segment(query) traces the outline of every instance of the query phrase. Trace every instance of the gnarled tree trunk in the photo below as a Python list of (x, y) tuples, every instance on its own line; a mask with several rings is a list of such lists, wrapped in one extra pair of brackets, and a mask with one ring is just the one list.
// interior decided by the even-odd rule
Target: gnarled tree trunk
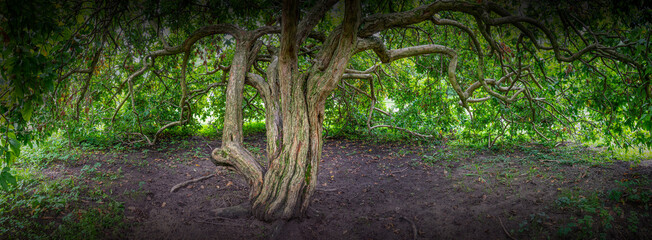
[[(232, 167), (245, 176), (251, 187), (250, 191), (251, 211), (253, 215), (263, 220), (287, 219), (303, 215), (315, 190), (319, 162), (321, 158), (322, 144), (322, 129), (325, 100), (337, 85), (356, 46), (356, 34), (360, 16), (359, 1), (346, 1), (345, 23), (330, 36), (325, 43), (318, 62), (307, 72), (301, 73), (298, 68), (298, 41), (302, 41), (302, 34), (308, 33), (296, 31), (299, 24), (297, 2), (284, 2), (281, 33), (281, 47), (274, 55), (273, 60), (267, 68), (266, 81), (260, 76), (247, 72), (253, 62), (256, 55), (257, 48), (246, 32), (236, 38), (238, 42), (230, 73), (227, 91), (224, 131), (222, 147), (213, 151), (212, 157), (216, 164)], [(245, 83), (254, 86), (263, 98), (266, 110), (267, 150), (269, 165), (266, 171), (242, 145), (242, 115), (243, 87)]]

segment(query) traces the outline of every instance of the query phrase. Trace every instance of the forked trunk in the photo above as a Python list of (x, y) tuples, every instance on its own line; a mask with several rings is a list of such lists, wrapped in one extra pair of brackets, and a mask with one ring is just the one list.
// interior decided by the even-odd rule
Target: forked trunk
[[(260, 47), (259, 42), (255, 44), (253, 34), (245, 33), (236, 37), (238, 43), (230, 70), (226, 94), (226, 106), (222, 148), (213, 150), (212, 157), (215, 164), (230, 167), (244, 175), (250, 185), (251, 213), (259, 219), (269, 221), (279, 219), (288, 219), (301, 216), (305, 213), (317, 183), (317, 174), (322, 148), (322, 127), (324, 112), (324, 103), (341, 78), (356, 45), (356, 32), (358, 28), (360, 15), (360, 2), (356, 0), (347, 0), (343, 25), (328, 37), (317, 63), (305, 73), (300, 73), (298, 66), (297, 37), (298, 1), (287, 0), (283, 6), (281, 45), (279, 51), (273, 54), (273, 60), (267, 68), (266, 78), (247, 72), (255, 60), (256, 54)], [(256, 88), (265, 102), (266, 118), (268, 169), (263, 168), (242, 144), (242, 117), (243, 87), (245, 82)]]

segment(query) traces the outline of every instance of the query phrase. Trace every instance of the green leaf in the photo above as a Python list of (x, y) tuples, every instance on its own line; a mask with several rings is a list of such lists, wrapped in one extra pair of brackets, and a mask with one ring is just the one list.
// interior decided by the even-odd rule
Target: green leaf
[(76, 19), (77, 24), (80, 24), (84, 22), (84, 16), (80, 14), (80, 15), (77, 16)]
[(27, 101), (21, 110), (21, 112), (22, 116), (25, 121), (29, 121), (31, 118), (33, 111), (33, 110), (32, 106), (31, 101)]
[(17, 185), (17, 182), (15, 176), (14, 176), (9, 172), (10, 168), (9, 167), (5, 167), (0, 174), (0, 185), (3, 189), (7, 189), (10, 183), (12, 185)]
[(9, 151), (6, 151), (5, 154), (5, 163), (8, 165), (12, 164), (16, 158), (16, 155)]
[(10, 147), (12, 151), (15, 155), (19, 155), (20, 153), (20, 147), (21, 145), (17, 140), (13, 139), (9, 139)]

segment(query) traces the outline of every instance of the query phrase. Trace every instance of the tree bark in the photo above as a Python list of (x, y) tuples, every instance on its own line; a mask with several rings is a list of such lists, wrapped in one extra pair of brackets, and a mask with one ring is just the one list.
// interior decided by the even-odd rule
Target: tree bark
[[(344, 20), (342, 26), (332, 33), (327, 40), (317, 63), (305, 73), (301, 73), (298, 68), (298, 43), (305, 34), (305, 30), (297, 27), (310, 24), (299, 24), (298, 0), (285, 0), (283, 6), (280, 50), (274, 55), (266, 73), (266, 81), (261, 76), (247, 72), (253, 63), (257, 50), (254, 43), (255, 38), (248, 33), (241, 34), (237, 41), (236, 50), (230, 71), (226, 94), (226, 106), (224, 128), (221, 148), (213, 150), (212, 157), (215, 164), (230, 167), (244, 175), (251, 187), (250, 192), (251, 212), (255, 217), (267, 221), (300, 217), (305, 213), (315, 189), (319, 162), (321, 158), (322, 146), (322, 129), (325, 101), (336, 87), (342, 76), (357, 44), (357, 31), (360, 20), (360, 0), (347, 0)], [(264, 170), (249, 151), (244, 148), (242, 142), (242, 117), (243, 87), (245, 83), (252, 85), (260, 94), (265, 102), (266, 118), (268, 169)]]
[(264, 171), (262, 166), (258, 163), (253, 155), (243, 147), (243, 133), (242, 129), (243, 123), (242, 107), (243, 97), (243, 91), (246, 73), (250, 66), (248, 59), (250, 55), (251, 48), (255, 46), (253, 41), (248, 34), (242, 34), (241, 38), (236, 38), (236, 48), (229, 74), (229, 79), (226, 91), (226, 104), (224, 124), (221, 148), (213, 150), (212, 155), (213, 162), (217, 165), (227, 166), (236, 170), (242, 174), (247, 180), (250, 186), (250, 198), (257, 196), (260, 192), (262, 185)]

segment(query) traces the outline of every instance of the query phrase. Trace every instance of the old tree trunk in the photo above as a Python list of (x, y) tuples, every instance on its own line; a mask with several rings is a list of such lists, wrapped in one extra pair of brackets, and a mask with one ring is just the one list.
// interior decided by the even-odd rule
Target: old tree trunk
[[(308, 32), (299, 30), (299, 26), (314, 24), (314, 20), (309, 19), (299, 23), (298, 1), (284, 1), (283, 6), (280, 49), (272, 53), (272, 60), (267, 69), (265, 78), (248, 72), (262, 43), (256, 41), (256, 32), (241, 32), (235, 35), (237, 42), (235, 55), (231, 65), (226, 93), (226, 106), (224, 128), (221, 148), (216, 149), (211, 153), (215, 164), (231, 167), (246, 177), (250, 187), (251, 213), (256, 217), (264, 220), (287, 219), (301, 216), (308, 207), (309, 200), (315, 189), (319, 163), (322, 151), (322, 128), (325, 100), (334, 89), (342, 76), (356, 45), (356, 37), (360, 16), (359, 1), (351, 0), (345, 3), (345, 16), (343, 24), (327, 38), (315, 64), (308, 71), (298, 71), (298, 43), (304, 40)], [(243, 88), (246, 83), (255, 87), (263, 98), (266, 110), (267, 154), (269, 164), (266, 168), (260, 165), (253, 155), (243, 147), (242, 116)]]

